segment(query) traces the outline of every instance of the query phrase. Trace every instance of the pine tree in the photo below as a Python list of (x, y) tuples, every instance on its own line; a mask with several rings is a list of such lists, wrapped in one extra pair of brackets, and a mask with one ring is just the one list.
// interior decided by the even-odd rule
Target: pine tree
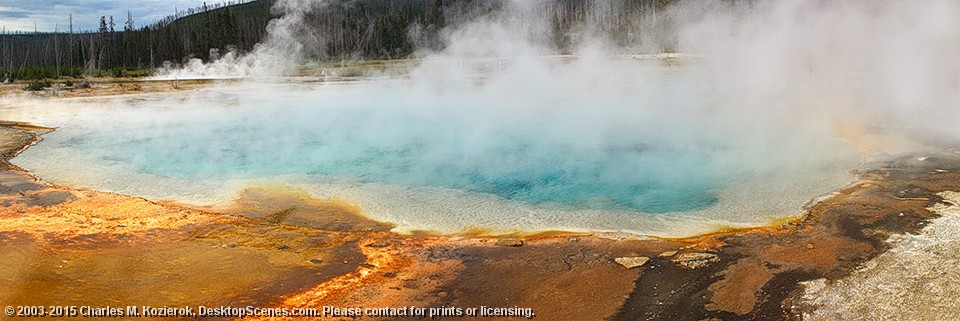
[(94, 69), (100, 69), (103, 64), (106, 48), (108, 36), (108, 29), (105, 16), (101, 16), (100, 20), (99, 35), (99, 43), (96, 63), (91, 67)]

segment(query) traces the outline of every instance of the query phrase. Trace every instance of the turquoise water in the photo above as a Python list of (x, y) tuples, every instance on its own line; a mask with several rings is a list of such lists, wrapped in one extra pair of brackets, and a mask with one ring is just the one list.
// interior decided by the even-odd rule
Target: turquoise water
[(33, 122), (60, 127), (12, 161), (47, 182), (198, 205), (228, 205), (246, 188), (268, 186), (297, 189), (319, 198), (333, 198), (357, 205), (368, 217), (397, 224), (397, 232), (424, 230), (452, 233), (478, 228), (505, 233), (544, 230), (622, 230), (658, 236), (683, 237), (722, 227), (766, 225), (774, 218), (799, 214), (799, 206), (811, 197), (834, 190), (851, 180), (845, 173), (860, 162), (856, 148), (834, 137), (829, 122), (799, 121), (791, 110), (760, 100), (722, 101), (747, 97), (713, 92), (707, 84), (672, 75), (654, 77), (656, 81), (605, 77), (582, 79), (551, 78), (536, 82), (517, 82), (508, 76), (478, 84), (472, 79), (443, 82), (382, 82), (329, 85), (307, 83), (271, 84), (251, 82), (180, 94), (68, 102), (60, 106), (21, 109)]
[[(656, 213), (696, 212), (718, 204), (718, 191), (743, 178), (759, 179), (780, 172), (791, 178), (790, 167), (802, 166), (803, 171), (818, 172), (817, 166), (835, 166), (837, 156), (797, 156), (794, 149), (805, 146), (804, 141), (784, 142), (812, 137), (811, 143), (830, 146), (832, 139), (816, 129), (795, 137), (770, 135), (770, 131), (802, 133), (806, 128), (789, 128), (794, 122), (764, 124), (738, 114), (720, 114), (708, 90), (689, 88), (688, 81), (671, 76), (647, 84), (640, 79), (618, 84), (606, 78), (607, 86), (584, 86), (579, 82), (505, 83), (490, 82), (477, 86), (470, 82), (446, 84), (439, 88), (402, 82), (304, 87), (255, 84), (187, 96), (180, 101), (161, 101), (123, 107), (95, 120), (75, 121), (61, 129), (64, 141), (56, 143), (104, 162), (123, 165), (137, 172), (190, 181), (212, 182), (282, 176), (307, 176), (321, 184), (379, 184), (415, 188), (444, 188), (480, 193), (548, 209), (618, 211)], [(775, 119), (773, 105), (744, 115)]]
[(129, 127), (119, 124), (70, 139), (64, 145), (82, 150), (97, 157), (130, 165), (143, 172), (173, 178), (199, 180), (221, 180), (295, 174), (316, 175), (324, 180), (451, 188), (490, 194), (535, 205), (580, 209), (626, 210), (655, 213), (691, 211), (708, 207), (717, 201), (711, 190), (721, 187), (724, 182), (711, 171), (710, 155), (697, 151), (652, 146), (635, 140), (606, 145), (583, 145), (506, 131), (485, 132), (484, 143), (473, 147), (467, 143), (478, 129), (460, 124), (436, 125), (431, 128), (422, 126), (428, 119), (399, 119), (393, 124), (401, 128), (418, 128), (386, 139), (375, 139), (368, 136), (384, 134), (367, 132), (380, 125), (359, 119), (322, 122), (306, 122), (278, 116), (268, 124), (253, 118), (226, 114), (214, 122), (201, 118), (160, 123), (143, 128)]

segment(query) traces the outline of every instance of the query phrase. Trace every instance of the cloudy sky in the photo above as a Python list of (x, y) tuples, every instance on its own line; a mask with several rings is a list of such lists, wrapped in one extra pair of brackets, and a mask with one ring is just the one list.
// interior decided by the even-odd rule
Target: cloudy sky
[[(59, 23), (59, 31), (67, 31), (69, 23), (69, 15), (73, 14), (74, 30), (97, 30), (100, 17), (113, 15), (117, 29), (122, 30), (129, 10), (137, 27), (154, 22), (163, 17), (174, 13), (175, 7), (182, 11), (190, 7), (197, 7), (203, 4), (204, 0), (0, 0), (0, 28), (5, 27), (7, 31), (33, 31), (35, 22), (38, 31), (53, 31)], [(205, 0), (210, 3), (220, 2), (224, 0)]]

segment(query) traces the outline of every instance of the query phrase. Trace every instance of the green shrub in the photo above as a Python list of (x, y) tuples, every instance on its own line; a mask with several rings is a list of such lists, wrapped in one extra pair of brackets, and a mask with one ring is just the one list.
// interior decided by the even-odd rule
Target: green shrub
[(30, 91), (38, 91), (51, 86), (51, 82), (44, 80), (38, 80), (30, 83), (23, 89)]

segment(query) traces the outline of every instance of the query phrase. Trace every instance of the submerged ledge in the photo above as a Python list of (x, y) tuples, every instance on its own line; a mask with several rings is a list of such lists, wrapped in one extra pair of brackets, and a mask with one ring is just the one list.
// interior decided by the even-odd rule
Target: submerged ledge
[[(917, 233), (935, 214), (926, 209), (942, 201), (936, 193), (960, 189), (960, 157), (953, 151), (928, 155), (906, 155), (878, 162), (874, 169), (863, 172), (858, 182), (810, 205), (804, 217), (772, 226), (723, 230), (687, 238), (638, 238), (619, 233), (550, 231), (489, 236), (480, 230), (450, 235), (419, 232), (408, 235), (389, 233), (377, 223), (350, 216), (349, 206), (315, 203), (311, 210), (336, 208), (337, 225), (301, 226), (286, 221), (305, 200), (280, 193), (220, 214), (127, 196), (44, 185), (17, 168), (3, 168), (0, 193), (6, 205), (0, 214), (0, 242), (11, 246), (4, 256), (11, 256), (0, 268), (20, 270), (16, 264), (32, 265), (43, 259), (16, 254), (22, 250), (77, 254), (80, 262), (96, 262), (83, 253), (122, 253), (127, 260), (138, 261), (137, 251), (176, 260), (207, 260), (213, 251), (236, 249), (235, 258), (220, 257), (227, 262), (258, 258), (270, 272), (250, 279), (253, 290), (221, 289), (218, 297), (191, 297), (184, 305), (250, 301), (284, 307), (336, 304), (378, 307), (397, 304), (478, 306), (505, 302), (534, 308), (539, 317), (561, 320), (609, 318), (623, 320), (642, 318), (692, 320), (707, 318), (740, 319), (793, 319), (816, 306), (796, 306), (801, 281), (839, 279), (858, 269), (859, 265), (891, 248), (886, 240), (893, 234)], [(14, 277), (0, 297), (13, 297), (41, 304), (63, 299), (52, 292), (103, 294), (106, 288), (72, 286), (67, 283), (35, 284)], [(2, 124), (4, 143), (13, 137), (15, 148), (3, 151), (4, 162), (36, 140), (24, 140), (22, 133), (44, 129), (21, 123)], [(611, 261), (619, 256), (647, 256), (652, 260), (638, 269), (624, 270)], [(677, 263), (680, 255), (704, 253), (714, 258), (694, 270)], [(245, 277), (220, 270), (187, 269), (186, 274), (210, 273), (231, 279)], [(588, 301), (570, 294), (582, 291), (608, 291)], [(505, 238), (521, 239), (520, 246), (501, 246), (492, 241)], [(293, 205), (286, 208), (263, 208), (278, 197)], [(55, 265), (41, 265), (33, 274), (55, 273)], [(536, 293), (549, 293), (557, 300), (540, 300)], [(204, 286), (204, 280), (188, 278), (191, 286)], [(265, 286), (282, 280), (290, 286), (280, 288)], [(165, 280), (157, 280), (158, 284), (140, 286), (163, 289)], [(559, 284), (548, 279), (563, 279), (573, 284)], [(322, 270), (325, 278), (308, 277)], [(170, 249), (194, 249), (181, 253)], [(164, 301), (159, 295), (149, 300)]]

